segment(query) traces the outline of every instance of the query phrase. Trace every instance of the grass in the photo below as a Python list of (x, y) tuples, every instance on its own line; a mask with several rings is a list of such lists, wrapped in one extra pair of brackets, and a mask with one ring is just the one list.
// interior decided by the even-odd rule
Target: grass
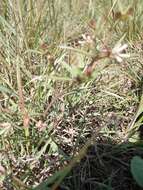
[(114, 0), (102, 0), (98, 1), (88, 0), (83, 1), (77, 0), (52, 0), (30, 1), (16, 0), (12, 3), (8, 0), (4, 0), (0, 6), (0, 101), (0, 183), (1, 189), (33, 189), (37, 190), (50, 188), (82, 189), (140, 189), (130, 173), (130, 162), (134, 155), (142, 156), (142, 137), (141, 133), (143, 108), (142, 103), (142, 47), (142, 0), (126, 0), (122, 1)]

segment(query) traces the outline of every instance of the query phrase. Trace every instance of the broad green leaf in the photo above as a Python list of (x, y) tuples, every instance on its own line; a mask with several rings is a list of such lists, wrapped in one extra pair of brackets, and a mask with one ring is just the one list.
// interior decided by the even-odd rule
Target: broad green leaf
[(132, 160), (131, 161), (131, 172), (133, 176), (133, 177), (136, 181), (139, 186), (143, 187), (143, 159), (142, 159), (138, 156), (134, 156)]

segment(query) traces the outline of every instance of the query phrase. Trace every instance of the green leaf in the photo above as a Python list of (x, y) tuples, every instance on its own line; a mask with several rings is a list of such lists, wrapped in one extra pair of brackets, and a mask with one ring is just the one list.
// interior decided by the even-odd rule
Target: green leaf
[(132, 160), (131, 161), (131, 172), (133, 176), (133, 177), (136, 181), (139, 186), (143, 187), (143, 159), (142, 159), (138, 156), (134, 156)]

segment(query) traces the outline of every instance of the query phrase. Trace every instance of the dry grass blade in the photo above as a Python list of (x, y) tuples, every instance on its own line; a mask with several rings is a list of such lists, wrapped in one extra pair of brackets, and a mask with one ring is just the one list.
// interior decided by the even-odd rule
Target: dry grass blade
[[(3, 166), (8, 174), (13, 174), (16, 184), (13, 188), (18, 189), (39, 187), (43, 190), (42, 185), (44, 180), (46, 189), (51, 186), (54, 189), (62, 189), (61, 184), (71, 190), (114, 189), (130, 189), (131, 185), (136, 188), (137, 186), (132, 179), (130, 175), (129, 165), (131, 157), (136, 154), (142, 154), (142, 149), (138, 146), (142, 146), (141, 135), (135, 139), (135, 145), (131, 148), (129, 142), (124, 140), (138, 135), (138, 128), (143, 125), (142, 108), (141, 88), (143, 50), (142, 46), (143, 16), (143, 0), (131, 0), (129, 6), (128, 1), (122, 0), (104, 0), (100, 1), (84, 0), (69, 0), (65, 1), (61, 0), (43, 0), (39, 1), (29, 0), (5, 0), (0, 5), (0, 98), (0, 146), (2, 150), (0, 153), (0, 166)], [(92, 151), (87, 151), (88, 147), (94, 143)], [(3, 183), (4, 188), (8, 185)], [(119, 148), (115, 147), (122, 144)], [(54, 175), (55, 171), (59, 172)], [(135, 150), (139, 148), (139, 152)], [(79, 168), (75, 168), (78, 164)], [(4, 180), (0, 178), (0, 182)], [(52, 182), (50, 176), (52, 176)]]
[(23, 124), (25, 132), (26, 137), (30, 136), (29, 135), (29, 128), (28, 130), (29, 126), (30, 118), (26, 110), (24, 100), (23, 92), (23, 88), (22, 84), (21, 75), (19, 63), (19, 57), (17, 57), (17, 65), (16, 69), (17, 75), (17, 84), (18, 88), (19, 100), (19, 106), (23, 119)]

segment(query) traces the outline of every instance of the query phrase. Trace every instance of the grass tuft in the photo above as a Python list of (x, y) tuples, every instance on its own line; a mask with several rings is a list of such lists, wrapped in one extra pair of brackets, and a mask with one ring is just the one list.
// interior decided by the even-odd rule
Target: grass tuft
[(143, 0), (109, 0), (96, 1), (90, 0), (81, 1), (77, 0), (43, 0), (39, 1), (27, 0), (13, 0), (15, 1), (4, 0), (0, 6), (0, 176), (0, 188), (7, 189), (55, 189), (59, 188), (72, 189), (139, 189), (130, 171), (130, 162), (134, 155), (142, 157), (142, 126), (143, 122), (142, 97), (143, 70), (142, 55), (143, 4)]

